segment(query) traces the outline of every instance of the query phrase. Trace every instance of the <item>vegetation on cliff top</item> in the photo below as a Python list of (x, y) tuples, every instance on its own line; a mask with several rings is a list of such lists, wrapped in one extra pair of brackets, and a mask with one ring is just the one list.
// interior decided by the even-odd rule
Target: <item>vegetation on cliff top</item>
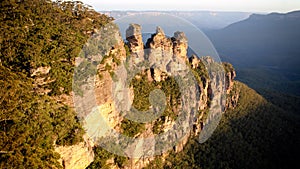
[[(61, 103), (49, 96), (56, 96), (63, 93), (69, 94), (72, 86), (73, 66), (81, 48), (94, 30), (99, 28), (111, 19), (96, 12), (89, 7), (78, 1), (74, 2), (69, 1), (33, 0), (5, 0), (0, 2), (0, 20), (1, 24), (0, 39), (0, 85), (1, 89), (0, 96), (0, 168), (46, 168), (61, 167), (58, 163), (59, 154), (54, 153), (54, 143), (60, 145), (70, 145), (82, 140), (83, 130), (77, 119), (73, 110), (64, 104)], [(47, 85), (37, 87), (42, 88), (46, 88), (51, 90), (50, 94), (38, 95), (34, 90), (34, 85), (35, 77), (31, 77), (32, 70), (47, 66), (51, 66), (50, 72), (44, 76), (51, 79)]]
[(82, 140), (83, 131), (75, 116), (75, 112), (67, 106), (60, 103), (58, 103), (48, 96), (44, 95), (43, 96), (37, 95), (32, 91), (32, 80), (28, 78), (22, 73), (15, 73), (0, 65), (0, 85), (1, 89), (0, 114), (1, 119), (0, 122), (0, 136), (1, 140), (0, 145), (1, 152), (0, 157), (0, 168), (50, 168), (54, 166), (58, 166), (57, 159), (59, 155), (53, 152), (53, 143), (60, 145), (70, 145)]
[(0, 33), (1, 37), (1, 51), (0, 56), (2, 65), (8, 68), (15, 72), (22, 72), (30, 77), (30, 71), (41, 66), (51, 66), (49, 76), (56, 81), (49, 83), (47, 87), (51, 89), (51, 95), (61, 94), (61, 87), (64, 93), (70, 93), (72, 85), (73, 67), (75, 60), (83, 46), (94, 30), (99, 28), (111, 19), (96, 12), (78, 1), (66, 1), (34, 0), (11, 1), (5, 0), (1, 2), (1, 15), (0, 19), (1, 25), (1, 29)]

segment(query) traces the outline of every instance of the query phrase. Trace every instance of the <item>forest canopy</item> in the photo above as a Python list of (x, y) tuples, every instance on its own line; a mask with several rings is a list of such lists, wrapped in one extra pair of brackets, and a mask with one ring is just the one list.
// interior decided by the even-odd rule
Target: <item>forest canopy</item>
[[(71, 145), (83, 140), (81, 139), (84, 132), (75, 114), (74, 110), (65, 104), (55, 100), (53, 96), (58, 96), (62, 94), (68, 95), (72, 89), (72, 85), (73, 68), (75, 60), (84, 44), (94, 31), (109, 22), (111, 18), (98, 13), (88, 6), (78, 1), (25, 0), (4, 0), (0, 2), (0, 21), (1, 25), (0, 38), (0, 120), (0, 168), (46, 168), (61, 167), (57, 161), (60, 155), (54, 152), (54, 145)], [(40, 67), (51, 67), (48, 73), (44, 74), (42, 78), (49, 80), (42, 86), (34, 86), (36, 79), (32, 72)], [(51, 92), (41, 94), (36, 92), (36, 87), (49, 90)]]

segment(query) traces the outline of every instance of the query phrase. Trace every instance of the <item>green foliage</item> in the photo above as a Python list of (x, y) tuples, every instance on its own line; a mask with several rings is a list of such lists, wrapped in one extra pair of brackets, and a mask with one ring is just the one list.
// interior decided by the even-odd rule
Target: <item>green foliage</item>
[(134, 95), (133, 106), (140, 111), (148, 111), (151, 105), (149, 101), (150, 92), (156, 89), (159, 89), (163, 91), (165, 95), (167, 100), (165, 100), (166, 104), (166, 107), (160, 118), (156, 120), (153, 128), (153, 132), (156, 134), (160, 133), (162, 128), (162, 125), (166, 119), (167, 116), (173, 120), (175, 120), (176, 119), (178, 114), (177, 110), (179, 105), (180, 105), (180, 97), (181, 95), (178, 84), (175, 79), (176, 78), (171, 77), (167, 77), (166, 79), (159, 82), (154, 81), (152, 82), (148, 81), (148, 78), (146, 74), (147, 69), (146, 71), (136, 75), (140, 78), (135, 78), (131, 81), (130, 86), (132, 86), (134, 91)]
[(55, 80), (51, 85), (52, 95), (58, 95), (62, 93), (68, 93), (71, 91), (74, 62), (80, 51), (94, 29), (98, 29), (111, 19), (96, 12), (78, 1), (74, 2), (67, 1), (59, 2), (61, 1), (53, 2), (49, 0), (37, 0), (11, 1), (5, 0), (0, 3), (1, 15), (0, 19), (1, 25), (0, 38), (1, 36), (0, 56), (3, 66), (11, 68), (12, 71), (25, 73), (29, 76), (30, 70), (42, 66), (51, 66), (50, 77)]
[(134, 98), (132, 106), (134, 106), (137, 110), (142, 111), (147, 111), (151, 105), (149, 101), (149, 98), (150, 92), (156, 89), (156, 85), (153, 83), (149, 83), (149, 82), (146, 75), (138, 74), (137, 76), (142, 76), (141, 77), (141, 79), (133, 78), (131, 82), (130, 86), (132, 86), (134, 90)]
[[(256, 67), (252, 68), (237, 68), (237, 79), (242, 82), (248, 85), (252, 88), (259, 92), (261, 94), (268, 99), (273, 96), (271, 95), (276, 92), (276, 95), (288, 95), (292, 96), (297, 97), (299, 98), (300, 94), (300, 90), (299, 85), (300, 87), (299, 73), (291, 72), (289, 72), (282, 70), (263, 67)], [(280, 100), (279, 100), (275, 102), (280, 102)], [(272, 103), (272, 100), (268, 100), (271, 101)]]
[(121, 64), (121, 60), (117, 57), (120, 52), (120, 50), (119, 48), (117, 54), (112, 54), (112, 62), (116, 64), (118, 66)]
[[(134, 93), (133, 107), (140, 111), (144, 112), (148, 111), (151, 105), (149, 101), (150, 92), (154, 91), (155, 89), (159, 89), (163, 91), (165, 95), (167, 100), (163, 100), (166, 102), (166, 107), (160, 118), (155, 121), (154, 124), (153, 131), (156, 135), (163, 131), (162, 130), (163, 126), (162, 126), (168, 116), (171, 120), (176, 120), (178, 114), (177, 110), (180, 103), (180, 98), (181, 94), (179, 90), (179, 87), (174, 77), (168, 77), (164, 80), (159, 82), (154, 81), (150, 82), (146, 74), (147, 70), (143, 71), (143, 72), (136, 75), (136, 78), (133, 78), (130, 84), (131, 87), (133, 87)], [(128, 136), (133, 137), (137, 136), (140, 133), (145, 130), (145, 124), (138, 123), (127, 119), (124, 119), (121, 124), (122, 133)]]
[(130, 50), (128, 46), (128, 44), (124, 44), (124, 47), (126, 52), (126, 56), (130, 56), (131, 54)]
[[(61, 168), (58, 163), (59, 155), (54, 152), (54, 143), (60, 145), (72, 145), (82, 141), (82, 136), (84, 132), (75, 115), (75, 112), (69, 107), (56, 101), (47, 95), (39, 95), (35, 92), (33, 84), (35, 77), (31, 77), (31, 71), (41, 66), (51, 66), (50, 72), (43, 76), (53, 81), (42, 87), (51, 89), (51, 96), (59, 95), (64, 93), (69, 94), (72, 86), (72, 77), (74, 72), (73, 68), (75, 60), (86, 41), (96, 28), (97, 30), (111, 19), (94, 11), (94, 10), (78, 1), (71, 1), (29, 0), (14, 1), (16, 0), (4, 0), (0, 2), (0, 9), (1, 13), (0, 18), (1, 25), (0, 38), (0, 85), (1, 89), (0, 94), (0, 152), (0, 168)], [(87, 70), (88, 73), (93, 70)]]
[(166, 102), (167, 104), (165, 112), (162, 114), (165, 116), (169, 116), (173, 119), (177, 117), (176, 113), (172, 111), (172, 108), (176, 108), (180, 103), (180, 97), (181, 93), (180, 92), (179, 87), (176, 81), (173, 77), (167, 77), (166, 79), (159, 82), (153, 81), (154, 82), (149, 82), (145, 73), (141, 73), (143, 74), (136, 74), (142, 78), (134, 78), (131, 82), (130, 86), (132, 86), (134, 90), (134, 97), (133, 106), (137, 109), (141, 111), (145, 111), (149, 109), (150, 105), (149, 98), (150, 92), (156, 89), (159, 89), (163, 91), (167, 99)]
[(72, 88), (75, 93), (81, 96), (83, 95), (82, 85), (88, 84), (88, 82), (89, 78), (95, 76), (97, 73), (97, 68), (98, 62), (96, 61), (92, 62), (92, 63), (86, 60), (84, 60), (76, 67), (74, 76), (73, 77), (74, 82)]
[(116, 155), (111, 153), (107, 151), (101, 147), (95, 147), (94, 150), (95, 156), (94, 161), (86, 168), (89, 169), (109, 169), (111, 166), (111, 164), (107, 164), (107, 160), (112, 159), (113, 159), (113, 162), (119, 167), (123, 166), (127, 163), (128, 159), (128, 158)]
[(101, 147), (94, 147), (94, 152), (95, 156), (94, 161), (86, 168), (89, 169), (94, 169), (105, 168), (109, 168), (109, 167), (106, 163), (107, 160), (111, 158), (113, 158), (114, 155), (111, 153), (107, 151)]
[[(104, 55), (100, 63), (100, 65), (104, 66), (105, 64), (103, 72), (104, 71), (109, 72), (110, 75), (113, 80), (115, 80), (116, 79), (114, 71), (114, 67), (117, 66), (119, 66), (121, 64), (121, 60), (119, 59), (117, 55), (119, 54), (112, 54), (111, 51), (108, 55)], [(102, 73), (103, 73), (102, 71), (98, 71), (98, 75), (101, 80), (103, 76)], [(108, 62), (109, 58), (112, 62)]]
[(268, 89), (270, 90), (260, 90), (259, 93), (265, 97), (268, 101), (287, 112), (294, 113), (294, 114), (299, 115), (300, 113), (300, 98), (299, 96), (295, 96), (284, 93), (278, 92), (279, 91), (275, 91)]
[[(209, 79), (209, 76), (208, 71), (202, 60), (197, 64), (199, 65), (195, 68), (193, 68), (191, 63), (190, 62), (186, 63), (190, 66), (190, 69), (198, 84), (200, 88), (205, 88), (206, 83)], [(206, 120), (205, 111), (203, 117), (201, 120), (203, 121), (205, 118)], [(208, 106), (210, 106), (210, 98), (208, 98)], [(198, 114), (201, 114), (201, 112), (198, 112)]]
[[(209, 79), (208, 71), (207, 70), (205, 66), (201, 60), (198, 65), (199, 66), (195, 68), (191, 68), (192, 72), (196, 78), (196, 80), (199, 82), (197, 83), (202, 83), (202, 79), (201, 81), (202, 78)], [(188, 65), (192, 66), (191, 64)]]
[(126, 157), (116, 155), (115, 154), (114, 161), (117, 165), (118, 167), (122, 167), (127, 163), (128, 159)]
[(138, 134), (145, 130), (145, 124), (136, 122), (126, 119), (124, 119), (121, 124), (122, 134), (123, 134), (130, 137), (134, 137)]
[(112, 69), (112, 68), (109, 64), (105, 64), (105, 70), (107, 71), (111, 71)]
[(51, 168), (55, 166), (59, 167), (57, 160), (59, 156), (53, 152), (53, 143), (56, 139), (56, 143), (63, 145), (70, 145), (82, 141), (83, 130), (75, 117), (75, 112), (68, 107), (54, 101), (49, 97), (36, 95), (32, 90), (32, 80), (28, 78), (22, 73), (16, 73), (0, 65), (0, 85), (1, 89), (0, 112), (0, 136), (1, 140), (0, 145), (0, 150), (7, 153), (0, 154), (0, 168)]
[(226, 73), (233, 72), (231, 71), (235, 71), (233, 66), (231, 66), (233, 65), (227, 62), (222, 62), (224, 68)]

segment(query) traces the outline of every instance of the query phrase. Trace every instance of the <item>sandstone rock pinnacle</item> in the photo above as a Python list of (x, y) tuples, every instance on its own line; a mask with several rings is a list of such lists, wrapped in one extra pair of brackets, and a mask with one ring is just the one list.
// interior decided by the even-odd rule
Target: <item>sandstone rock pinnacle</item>
[(126, 31), (126, 40), (128, 41), (129, 45), (130, 51), (134, 53), (138, 53), (144, 49), (143, 44), (141, 28), (141, 26), (137, 24), (130, 24), (130, 25)]
[(174, 55), (181, 57), (179, 58), (187, 59), (187, 57), (188, 41), (184, 33), (178, 31), (174, 33), (174, 37), (172, 38), (173, 44), (173, 51)]

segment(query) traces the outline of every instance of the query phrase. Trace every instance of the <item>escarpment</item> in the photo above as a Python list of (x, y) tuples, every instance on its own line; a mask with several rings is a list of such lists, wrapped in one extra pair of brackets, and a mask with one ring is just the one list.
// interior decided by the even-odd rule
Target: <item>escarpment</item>
[[(121, 32), (117, 25), (111, 22), (113, 18), (101, 14), (79, 1), (55, 1), (43, 0), (19, 1), (5, 0), (0, 3), (2, 15), (0, 15), (1, 23), (0, 53), (0, 168), (48, 168), (87, 169), (110, 168), (116, 169), (167, 168), (294, 168), (297, 156), (299, 120), (298, 112), (299, 98), (277, 91), (259, 91), (265, 98), (242, 83), (234, 81), (236, 74), (231, 64), (220, 62), (211, 43), (205, 43), (206, 37), (188, 22), (181, 19), (156, 12), (139, 13), (135, 16), (131, 15), (115, 22), (120, 24)], [(250, 70), (240, 72), (240, 78), (247, 83), (254, 80), (244, 75), (255, 73)], [(256, 87), (267, 82), (263, 78), (254, 78)], [(125, 25), (130, 20), (140, 22), (144, 27), (134, 23)], [(287, 74), (266, 66), (282, 76)], [(282, 78), (293, 80), (295, 75)], [(275, 89), (283, 89), (276, 82)], [(267, 77), (270, 71), (258, 77)], [(153, 28), (153, 24), (165, 26)]]
[[(113, 130), (122, 135), (133, 138), (143, 138), (154, 137), (175, 130), (180, 131), (175, 135), (169, 134), (162, 136), (162, 140), (172, 141), (177, 143), (171, 148), (177, 152), (181, 151), (189, 139), (198, 135), (206, 124), (206, 122), (215, 115), (209, 111), (223, 111), (227, 108), (234, 108), (238, 99), (237, 92), (231, 95), (235, 73), (234, 69), (228, 64), (224, 64), (225, 71), (222, 64), (215, 61), (210, 57), (199, 57), (195, 55), (188, 56), (188, 39), (183, 32), (175, 32), (172, 37), (166, 36), (162, 28), (158, 27), (155, 32), (150, 38), (146, 40), (142, 38), (142, 29), (140, 25), (135, 24), (131, 24), (126, 31), (126, 41), (123, 41), (117, 28), (109, 30), (113, 35), (114, 39), (106, 52), (101, 55), (96, 55), (90, 58), (91, 62), (99, 60), (97, 57), (103, 57), (96, 68), (96, 75), (88, 79), (94, 83), (92, 88), (84, 87), (83, 98), (92, 93), (94, 97), (87, 99), (80, 99), (80, 103), (75, 101), (76, 106), (87, 108), (81, 113), (84, 120), (84, 126), (87, 132), (85, 141), (87, 145), (99, 146), (94, 138), (106, 138), (110, 133)], [(105, 165), (110, 167), (119, 168), (143, 168), (156, 158), (151, 156), (147, 157), (137, 155), (133, 158), (125, 157), (121, 164), (112, 156), (106, 159)], [(133, 117), (140, 121), (151, 117), (146, 114), (142, 114), (147, 112), (155, 114), (160, 113), (160, 116), (144, 123), (137, 122), (129, 118), (133, 110), (140, 112), (140, 117)], [(146, 142), (136, 142), (130, 151), (137, 152), (141, 149), (151, 152), (151, 145)], [(180, 111), (184, 109), (188, 112), (192, 112), (193, 120), (180, 120), (188, 117), (180, 116)], [(164, 97), (158, 97), (150, 98), (151, 92), (158, 90), (164, 92)], [(163, 159), (168, 155), (168, 150), (159, 156)], [(94, 156), (89, 150), (85, 155), (81, 153), (81, 156)], [(64, 163), (64, 168), (70, 168), (74, 164)], [(89, 165), (99, 165), (99, 159)], [(76, 151), (68, 155), (76, 156)], [(157, 149), (157, 145), (153, 145), (153, 149)], [(160, 112), (161, 107), (164, 107), (164, 111)], [(226, 99), (226, 94), (231, 96)], [(99, 117), (103, 120), (99, 122)], [(68, 157), (63, 157), (62, 161)], [(74, 150), (70, 147), (69, 151)], [(155, 103), (158, 105), (151, 105)]]

